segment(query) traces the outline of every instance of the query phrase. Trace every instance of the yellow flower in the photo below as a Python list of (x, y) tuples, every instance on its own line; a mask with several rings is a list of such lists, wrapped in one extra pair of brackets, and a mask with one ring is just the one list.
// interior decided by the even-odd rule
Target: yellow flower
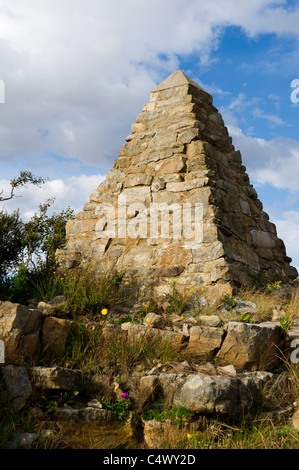
[(151, 319), (150, 318), (146, 318), (146, 322), (149, 323), (150, 323)]
[(143, 306), (146, 308), (148, 308), (148, 305), (146, 304)]
[(190, 439), (192, 438), (192, 435), (191, 434), (187, 434), (187, 438)]
[(180, 316), (180, 320), (184, 320), (184, 316)]
[(106, 309), (102, 309), (101, 314), (105, 316), (106, 315), (108, 314), (108, 310)]

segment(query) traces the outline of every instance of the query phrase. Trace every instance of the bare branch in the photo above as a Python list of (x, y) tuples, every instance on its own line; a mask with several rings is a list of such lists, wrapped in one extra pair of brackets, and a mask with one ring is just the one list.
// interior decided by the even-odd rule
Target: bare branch
[(29, 171), (21, 171), (18, 177), (11, 180), (10, 182), (11, 188), (10, 195), (6, 197), (2, 197), (1, 195), (3, 194), (3, 189), (0, 193), (0, 202), (10, 200), (14, 197), (15, 197), (15, 190), (16, 188), (24, 186), (29, 183), (39, 187), (43, 184), (46, 183), (44, 182), (50, 178), (44, 178), (32, 175), (33, 174)]

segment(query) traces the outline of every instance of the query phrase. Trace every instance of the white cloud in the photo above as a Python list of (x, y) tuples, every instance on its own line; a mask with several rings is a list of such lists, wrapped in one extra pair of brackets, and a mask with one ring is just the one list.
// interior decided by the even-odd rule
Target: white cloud
[(257, 118), (263, 119), (269, 122), (271, 126), (272, 127), (285, 125), (286, 124), (279, 116), (271, 114), (264, 113), (262, 110), (256, 107), (252, 110), (252, 112), (253, 116)]
[[(289, 11), (285, 1), (255, 0), (244, 2), (233, 0), (207, 2), (203, 0), (128, 0), (124, 2), (117, 0), (58, 0), (16, 0), (9, 2), (4, 0), (0, 9), (0, 25), (1, 31), (0, 48), (2, 71), (6, 89), (6, 101), (0, 118), (1, 160), (14, 159), (22, 155), (29, 155), (37, 159), (44, 155), (56, 154), (108, 169), (122, 144), (131, 124), (149, 97), (149, 91), (167, 74), (179, 67), (178, 55), (198, 53), (199, 60), (208, 63), (210, 51), (216, 49), (225, 25), (241, 26), (250, 36), (267, 32), (298, 35), (299, 10)], [(216, 92), (222, 93), (221, 89), (215, 86)]]
[[(71, 176), (65, 180), (59, 179), (48, 181), (40, 187), (30, 185), (21, 188), (15, 192), (16, 197), (9, 201), (4, 202), (0, 202), (0, 210), (4, 209), (10, 212), (19, 208), (22, 216), (27, 221), (38, 209), (39, 205), (48, 199), (55, 198), (55, 201), (50, 211), (60, 211), (69, 206), (77, 213), (82, 210), (85, 202), (89, 201), (89, 197), (93, 191), (104, 180), (105, 175), (98, 174), (91, 176), (82, 175), (78, 177)], [(1, 180), (0, 186), (3, 190), (3, 196), (10, 194), (9, 180)]]
[(248, 107), (249, 103), (245, 101), (246, 99), (246, 95), (243, 93), (239, 93), (237, 97), (232, 100), (228, 107), (229, 110), (233, 110), (235, 109), (240, 110), (240, 108)]
[(298, 238), (299, 216), (299, 211), (288, 211), (283, 213), (281, 219), (273, 219), (273, 223), (275, 223), (277, 230), (278, 236), (284, 241), (287, 248), (287, 254), (291, 253), (294, 263), (291, 264), (295, 265), (299, 273), (299, 249)]
[(299, 142), (294, 140), (281, 137), (277, 137), (271, 140), (262, 139), (245, 135), (239, 127), (234, 125), (227, 125), (229, 132), (233, 139), (235, 148), (241, 151), (244, 163), (250, 176), (256, 183), (263, 184), (268, 183), (279, 189), (288, 189), (294, 192), (298, 192), (299, 156)]

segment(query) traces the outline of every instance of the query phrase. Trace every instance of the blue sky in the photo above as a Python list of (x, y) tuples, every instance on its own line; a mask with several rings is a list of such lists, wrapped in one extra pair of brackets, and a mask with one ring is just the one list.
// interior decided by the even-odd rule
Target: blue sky
[(213, 95), (215, 107), (221, 112), (236, 149), (240, 150), (251, 181), (285, 244), (294, 266), (299, 267), (298, 233), (299, 229), (299, 103), (291, 102), (291, 82), (299, 77), (299, 2), (282, 0), (253, 0), (249, 2), (212, 0), (208, 2), (201, 0), (119, 0), (38, 0), (1, 0), (0, 5), (0, 78), (5, 84), (5, 103), (0, 104), (0, 158), (1, 162), (0, 187), (8, 191), (10, 180), (21, 170), (31, 170), (34, 174), (50, 178), (42, 188), (27, 187), (19, 192), (20, 197), (2, 205), (9, 211), (20, 206), (23, 216), (28, 218), (47, 197), (56, 197), (54, 209), (59, 210), (69, 205), (78, 212), (112, 166), (133, 122), (149, 98), (150, 91), (175, 70), (180, 69)]

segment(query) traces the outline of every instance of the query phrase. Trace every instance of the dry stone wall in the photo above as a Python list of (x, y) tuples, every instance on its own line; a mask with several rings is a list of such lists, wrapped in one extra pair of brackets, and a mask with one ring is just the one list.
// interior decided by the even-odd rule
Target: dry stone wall
[[(220, 291), (230, 291), (232, 286), (249, 285), (254, 280), (267, 279), (269, 283), (279, 279), (287, 283), (298, 275), (296, 269), (290, 266), (283, 241), (278, 238), (275, 226), (263, 210), (263, 206), (249, 180), (240, 152), (236, 151), (220, 114), (214, 106), (212, 97), (182, 72), (177, 70), (151, 92), (150, 99), (132, 125), (132, 134), (127, 137), (112, 170), (94, 192), (77, 217), (67, 223), (67, 243), (65, 249), (57, 251), (57, 259), (63, 270), (87, 267), (94, 273), (110, 272), (114, 269), (126, 272), (126, 279), (135, 280), (141, 291), (148, 292), (150, 286), (160, 295), (168, 290), (168, 280), (179, 277), (181, 286), (188, 288), (191, 284), (213, 286)], [(191, 216), (184, 219), (183, 209), (189, 207)], [(181, 209), (181, 219), (175, 211)], [(158, 206), (158, 219), (154, 218)], [(167, 233), (167, 220), (171, 226)], [(153, 228), (153, 221), (159, 222)], [(125, 208), (121, 203), (125, 199)]]

